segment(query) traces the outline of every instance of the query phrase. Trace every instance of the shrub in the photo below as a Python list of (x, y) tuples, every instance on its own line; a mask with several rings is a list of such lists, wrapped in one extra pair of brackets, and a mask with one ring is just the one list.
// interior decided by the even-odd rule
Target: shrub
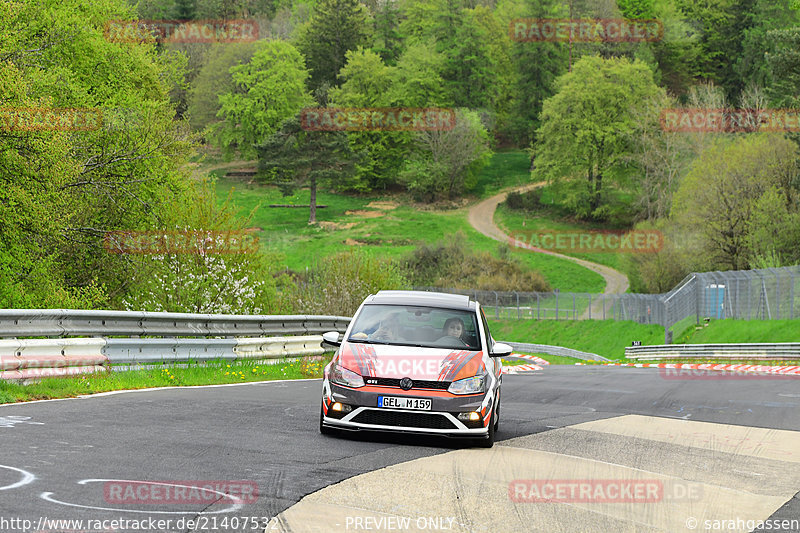
[(533, 211), (537, 210), (542, 206), (541, 201), (542, 190), (539, 188), (523, 193), (513, 191), (508, 194), (505, 202), (508, 208), (515, 210), (520, 210)]
[[(207, 253), (200, 245), (194, 253), (158, 253), (154, 255), (130, 255), (131, 268), (126, 293), (119, 298), (123, 307), (130, 310), (235, 314), (275, 314), (285, 311), (279, 300), (276, 287), (281, 280), (272, 276), (277, 266), (277, 258), (260, 249), (224, 254)], [(217, 239), (229, 231), (242, 233), (250, 221), (250, 217), (240, 215), (230, 196), (222, 204), (218, 201), (213, 181), (205, 181), (196, 185), (187, 196), (174, 204), (165, 222), (173, 231), (217, 231)]]
[(299, 279), (295, 288), (289, 292), (295, 314), (328, 314), (344, 316), (352, 316), (366, 296), (385, 289), (409, 289), (408, 282), (396, 264), (389, 261), (376, 259), (361, 251), (352, 250), (329, 256), (308, 272), (304, 279)]
[(447, 240), (430, 245), (421, 245), (402, 261), (402, 265), (412, 283), (417, 286), (429, 286), (445, 288), (531, 292), (536, 291), (551, 291), (550, 287), (540, 273), (528, 270), (507, 253), (507, 249), (503, 247), (499, 258), (487, 252), (474, 252), (467, 247), (463, 233), (458, 232)]

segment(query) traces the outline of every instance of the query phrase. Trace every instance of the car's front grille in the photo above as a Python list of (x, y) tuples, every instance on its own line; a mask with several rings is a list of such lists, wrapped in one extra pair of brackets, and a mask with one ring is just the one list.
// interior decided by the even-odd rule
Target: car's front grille
[(364, 410), (353, 418), (352, 422), (364, 424), (379, 425), (401, 427), (412, 427), (432, 429), (456, 429), (456, 426), (446, 417), (438, 414), (398, 412), (379, 410)]
[[(452, 382), (429, 380), (413, 380), (413, 385), (412, 389), (422, 389), (447, 390)], [(394, 378), (366, 378), (369, 384), (375, 384), (381, 386), (396, 387), (400, 387), (400, 379)]]

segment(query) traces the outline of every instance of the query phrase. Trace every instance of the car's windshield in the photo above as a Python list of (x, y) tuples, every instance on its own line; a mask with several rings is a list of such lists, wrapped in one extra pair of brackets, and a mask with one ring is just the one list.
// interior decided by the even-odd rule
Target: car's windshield
[(355, 342), (372, 342), (381, 344), (408, 345), (426, 347), (481, 350), (475, 313), (468, 311), (420, 306), (388, 305), (365, 305), (357, 316), (348, 340)]

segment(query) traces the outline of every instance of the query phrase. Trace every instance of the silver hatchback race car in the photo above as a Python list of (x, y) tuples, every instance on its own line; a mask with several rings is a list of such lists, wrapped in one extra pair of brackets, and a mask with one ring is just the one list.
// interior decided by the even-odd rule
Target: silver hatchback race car
[(467, 296), (417, 291), (381, 291), (363, 301), (341, 340), (337, 332), (326, 333), (323, 337), (326, 343), (340, 347), (324, 371), (319, 431), (330, 434), (334, 429), (406, 432), (473, 438), (478, 445), (492, 447), (499, 423), (502, 371), (501, 357), (512, 353), (511, 346), (493, 341), (480, 305)]

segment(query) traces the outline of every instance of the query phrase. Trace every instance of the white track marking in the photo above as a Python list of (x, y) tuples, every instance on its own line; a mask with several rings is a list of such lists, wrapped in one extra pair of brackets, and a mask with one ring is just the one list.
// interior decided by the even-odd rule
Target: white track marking
[(21, 480), (13, 484), (4, 486), (0, 486), (0, 491), (5, 490), (9, 490), (17, 488), (30, 483), (36, 479), (35, 475), (27, 471), (17, 468), (9, 466), (4, 465), (0, 465), (0, 468), (3, 468), (15, 471), (23, 475), (22, 476)]
[[(230, 507), (216, 511), (166, 511), (144, 510), (114, 508), (84, 505), (60, 501), (52, 497), (53, 492), (43, 492), (39, 496), (46, 501), (72, 507), (97, 510), (144, 514), (157, 514), (178, 515), (191, 514), (206, 515), (226, 513), (236, 511), (242, 508), (242, 504), (240, 499), (236, 497), (211, 489), (199, 487), (194, 487), (202, 490), (216, 493), (225, 498), (229, 498), (234, 502)], [(117, 482), (140, 483), (147, 483), (153, 485), (157, 485), (192, 488), (193, 486), (158, 482), (151, 482), (139, 480), (105, 479), (87, 479), (78, 481), (79, 486), (95, 482)]]

